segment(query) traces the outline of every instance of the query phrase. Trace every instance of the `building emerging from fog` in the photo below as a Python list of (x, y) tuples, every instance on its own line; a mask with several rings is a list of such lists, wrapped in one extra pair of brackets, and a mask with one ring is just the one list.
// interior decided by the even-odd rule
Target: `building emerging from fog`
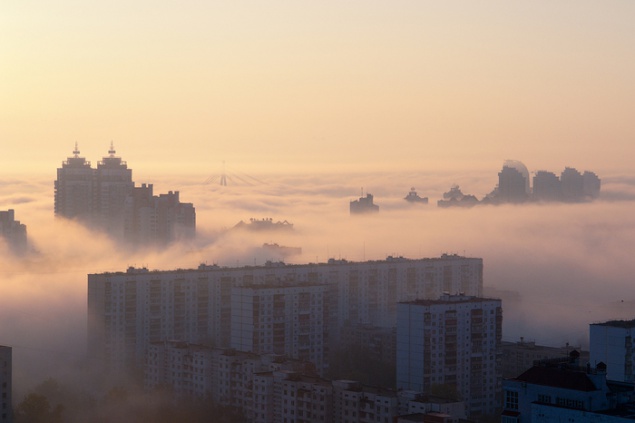
[(444, 255), (439, 258), (423, 259), (388, 258), (381, 261), (355, 262), (331, 259), (328, 263), (296, 265), (269, 262), (263, 266), (225, 267), (200, 265), (198, 269), (163, 271), (130, 268), (127, 272), (93, 274), (88, 276), (88, 343), (89, 355), (115, 373), (141, 367), (150, 342), (174, 340), (196, 343), (210, 343), (218, 347), (232, 347), (252, 352), (262, 351), (284, 352), (292, 357), (315, 360), (321, 374), (327, 366), (329, 346), (340, 341), (342, 328), (351, 325), (364, 324), (388, 328), (395, 327), (397, 319), (397, 302), (425, 298), (437, 298), (444, 292), (463, 292), (467, 295), (481, 295), (483, 282), (483, 259)]
[(527, 201), (529, 197), (529, 177), (527, 169), (521, 162), (511, 161), (506, 161), (499, 175), (499, 181), (497, 195), (497, 200), (506, 203), (521, 203)]
[(179, 199), (179, 192), (170, 192), (157, 196), (153, 195), (153, 184), (143, 184), (139, 187), (135, 187), (125, 200), (123, 210), (124, 224), (123, 231), (124, 239), (129, 243), (136, 246), (155, 245), (165, 245), (177, 240), (193, 238), (195, 234), (195, 226), (196, 220), (195, 209), (191, 203), (181, 203)]
[(12, 347), (0, 346), (0, 423), (9, 423), (13, 422), (12, 401)]
[(192, 238), (195, 233), (195, 211), (192, 203), (180, 203), (178, 191), (153, 197), (152, 186), (144, 184), (137, 188), (132, 179), (132, 171), (122, 159), (117, 156), (112, 143), (107, 155), (100, 161), (95, 169), (81, 156), (76, 144), (72, 157), (69, 157), (57, 171), (57, 179), (55, 183), (55, 216), (77, 220), (91, 227), (105, 232), (116, 240), (124, 240), (136, 246), (153, 245), (164, 245), (179, 238)]
[(372, 194), (367, 193), (365, 197), (361, 196), (358, 200), (354, 200), (350, 202), (350, 215), (359, 214), (375, 213), (379, 211), (379, 206), (373, 203), (374, 199)]
[(566, 167), (559, 177), (554, 173), (542, 170), (535, 172), (533, 179), (533, 191), (530, 186), (529, 173), (525, 165), (518, 161), (506, 160), (499, 175), (499, 182), (493, 192), (486, 197), (483, 202), (496, 204), (521, 203), (528, 201), (563, 202), (583, 202), (599, 198), (601, 182), (595, 173), (586, 171), (582, 174), (574, 168)]
[(501, 392), (502, 369), (501, 364), (502, 313), (501, 300), (479, 298), (462, 295), (446, 295), (436, 300), (420, 300), (399, 303), (397, 319), (397, 388), (430, 394), (435, 386), (455, 386), (459, 396), (465, 400), (470, 415), (492, 414), (498, 411)]
[(15, 220), (14, 209), (10, 209), (6, 211), (0, 211), (0, 235), (5, 241), (12, 252), (19, 254), (26, 252), (27, 248), (27, 234), (26, 225), (22, 224), (18, 221)]

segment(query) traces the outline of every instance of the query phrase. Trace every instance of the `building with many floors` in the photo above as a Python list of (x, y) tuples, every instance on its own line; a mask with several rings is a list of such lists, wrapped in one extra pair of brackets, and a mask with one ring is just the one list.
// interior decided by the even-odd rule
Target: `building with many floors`
[(15, 213), (13, 209), (10, 209), (6, 211), (0, 211), (0, 237), (4, 239), (10, 251), (17, 254), (21, 254), (27, 252), (27, 232), (26, 225), (22, 224), (18, 221), (15, 220)]
[(279, 280), (273, 283), (264, 285), (251, 285), (232, 288), (231, 301), (231, 348), (241, 351), (248, 351), (258, 354), (282, 354), (301, 360), (313, 362), (320, 373), (327, 368), (328, 358), (328, 323), (329, 317), (328, 284), (298, 284), (292, 281)]
[(69, 219), (74, 219), (95, 229), (104, 231), (115, 240), (127, 242), (135, 246), (149, 246), (164, 245), (177, 239), (192, 238), (195, 232), (195, 211), (192, 203), (180, 203), (178, 192), (171, 192), (157, 196), (153, 195), (151, 184), (136, 187), (132, 179), (132, 170), (127, 167), (127, 163), (117, 156), (112, 143), (107, 155), (99, 161), (96, 168), (92, 168), (90, 162), (81, 156), (76, 144), (73, 156), (67, 159), (57, 171), (57, 178), (55, 182), (55, 215)]
[(436, 300), (419, 300), (399, 303), (397, 322), (397, 388), (431, 394), (436, 387), (453, 387), (461, 398), (465, 399), (469, 415), (484, 415), (498, 412), (502, 378), (501, 357), (502, 316), (501, 300), (481, 298), (463, 295), (444, 295)]
[(397, 391), (366, 386), (352, 380), (339, 380), (331, 381), (318, 377), (312, 364), (298, 360), (289, 359), (282, 355), (270, 354), (261, 355), (233, 350), (227, 350), (171, 341), (150, 344), (145, 367), (145, 386), (147, 390), (166, 388), (171, 390), (176, 398), (198, 398), (210, 400), (220, 405), (235, 407), (250, 421), (257, 423), (311, 422), (356, 423), (392, 422), (398, 415), (440, 413), (453, 418), (453, 422), (460, 418), (465, 418), (465, 402), (423, 396), (413, 391)]
[[(300, 301), (304, 292), (308, 296), (311, 309), (326, 311), (326, 306), (317, 304), (321, 301), (328, 305), (328, 318), (324, 317), (328, 339), (322, 334), (323, 349), (341, 339), (340, 329), (350, 325), (364, 324), (393, 329), (397, 322), (397, 302), (425, 298), (437, 298), (444, 292), (463, 292), (467, 295), (481, 295), (483, 287), (483, 259), (444, 255), (438, 258), (412, 259), (389, 257), (385, 260), (354, 262), (343, 260), (330, 260), (326, 263), (295, 265), (269, 262), (262, 266), (226, 267), (203, 265), (196, 269), (165, 271), (129, 268), (126, 272), (105, 273), (88, 275), (88, 352), (111, 373), (124, 373), (128, 370), (141, 367), (149, 344), (156, 341), (179, 340), (187, 342), (212, 344), (219, 347), (242, 345), (236, 338), (232, 339), (232, 323), (244, 318), (234, 308), (242, 297), (251, 298), (251, 309), (256, 310), (254, 299), (266, 291), (256, 289), (285, 281), (298, 292), (292, 302), (298, 301), (298, 327), (301, 323)], [(254, 326), (243, 331), (267, 337), (269, 321), (253, 321)], [(274, 296), (264, 309), (258, 309), (259, 319), (274, 318)], [(309, 333), (309, 344), (316, 348), (320, 339), (317, 333)], [(295, 335), (287, 338), (285, 328), (285, 341), (293, 342)], [(322, 318), (318, 314), (307, 319)]]
[(179, 191), (170, 191), (166, 194), (153, 195), (153, 184), (143, 184), (138, 187), (134, 187), (130, 194), (125, 199), (123, 208), (124, 224), (123, 230), (124, 238), (129, 244), (136, 246), (150, 246), (165, 245), (177, 240), (190, 239), (195, 236), (196, 218), (195, 210), (192, 203), (181, 203), (179, 197)]

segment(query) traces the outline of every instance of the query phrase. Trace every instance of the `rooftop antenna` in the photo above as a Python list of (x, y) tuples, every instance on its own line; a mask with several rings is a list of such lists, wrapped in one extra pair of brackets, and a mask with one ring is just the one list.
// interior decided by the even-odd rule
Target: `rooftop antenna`
[(75, 142), (75, 148), (73, 152), (75, 158), (78, 158), (80, 153), (80, 151), (78, 149), (78, 144), (79, 143)]
[(111, 141), (110, 148), (108, 152), (110, 157), (114, 157), (114, 156), (116, 152), (114, 148), (114, 144), (112, 140)]
[(225, 162), (223, 159), (223, 168), (222, 173), (220, 179), (220, 185), (223, 186), (227, 186), (226, 174), (225, 167)]

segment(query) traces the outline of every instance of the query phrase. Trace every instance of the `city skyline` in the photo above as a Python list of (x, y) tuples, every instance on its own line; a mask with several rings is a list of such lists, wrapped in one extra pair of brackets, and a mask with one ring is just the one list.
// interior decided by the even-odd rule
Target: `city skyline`
[[(502, 341), (525, 340), (551, 346), (589, 345), (588, 324), (617, 319), (633, 319), (635, 204), (635, 128), (631, 116), (635, 106), (635, 3), (629, 0), (516, 3), (496, 0), (486, 3), (463, 1), (385, 3), (377, 0), (344, 2), (238, 1), (227, 4), (189, 0), (179, 3), (131, 2), (84, 3), (68, 0), (46, 5), (30, 0), (0, 4), (0, 138), (3, 143), (0, 177), (0, 212), (20, 230), (28, 228), (28, 251), (22, 255), (8, 254), (9, 244), (0, 238), (0, 344), (12, 347), (13, 400), (19, 401), (30, 387), (50, 376), (96, 392), (84, 371), (101, 358), (87, 349), (88, 276), (143, 269), (180, 272), (214, 265), (252, 274), (257, 267), (312, 266), (332, 260), (353, 263), (452, 256), (482, 260), (482, 294), (503, 301)], [(104, 219), (127, 210), (127, 228), (136, 228), (135, 243), (150, 236), (157, 220), (174, 221), (174, 214), (158, 212), (182, 198), (196, 215), (196, 235), (158, 247), (124, 248), (100, 229), (61, 216), (62, 180), (56, 182), (56, 170), (73, 157), (73, 147), (96, 166), (100, 158), (123, 160), (139, 185), (123, 201), (102, 201)], [(435, 206), (451, 186), (470, 197), (482, 199), (499, 185), (501, 205), (469, 208)], [(351, 217), (349, 206), (361, 193), (372, 197), (380, 212)], [(230, 230), (250, 218), (252, 222), (284, 222), (291, 231)], [(412, 204), (403, 199), (413, 189), (432, 204)], [(108, 195), (97, 183), (92, 202)], [(240, 317), (250, 326), (247, 307)], [(525, 201), (530, 194), (545, 201)]]

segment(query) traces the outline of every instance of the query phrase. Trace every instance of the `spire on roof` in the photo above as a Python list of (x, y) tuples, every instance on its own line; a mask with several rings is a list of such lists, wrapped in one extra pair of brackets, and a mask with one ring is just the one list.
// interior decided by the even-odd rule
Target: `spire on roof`
[(79, 143), (75, 142), (75, 147), (73, 153), (75, 158), (79, 157), (80, 151), (78, 149), (78, 144)]
[(114, 156), (116, 152), (114, 148), (114, 144), (112, 140), (111, 143), (110, 148), (108, 152), (110, 157), (114, 157)]

